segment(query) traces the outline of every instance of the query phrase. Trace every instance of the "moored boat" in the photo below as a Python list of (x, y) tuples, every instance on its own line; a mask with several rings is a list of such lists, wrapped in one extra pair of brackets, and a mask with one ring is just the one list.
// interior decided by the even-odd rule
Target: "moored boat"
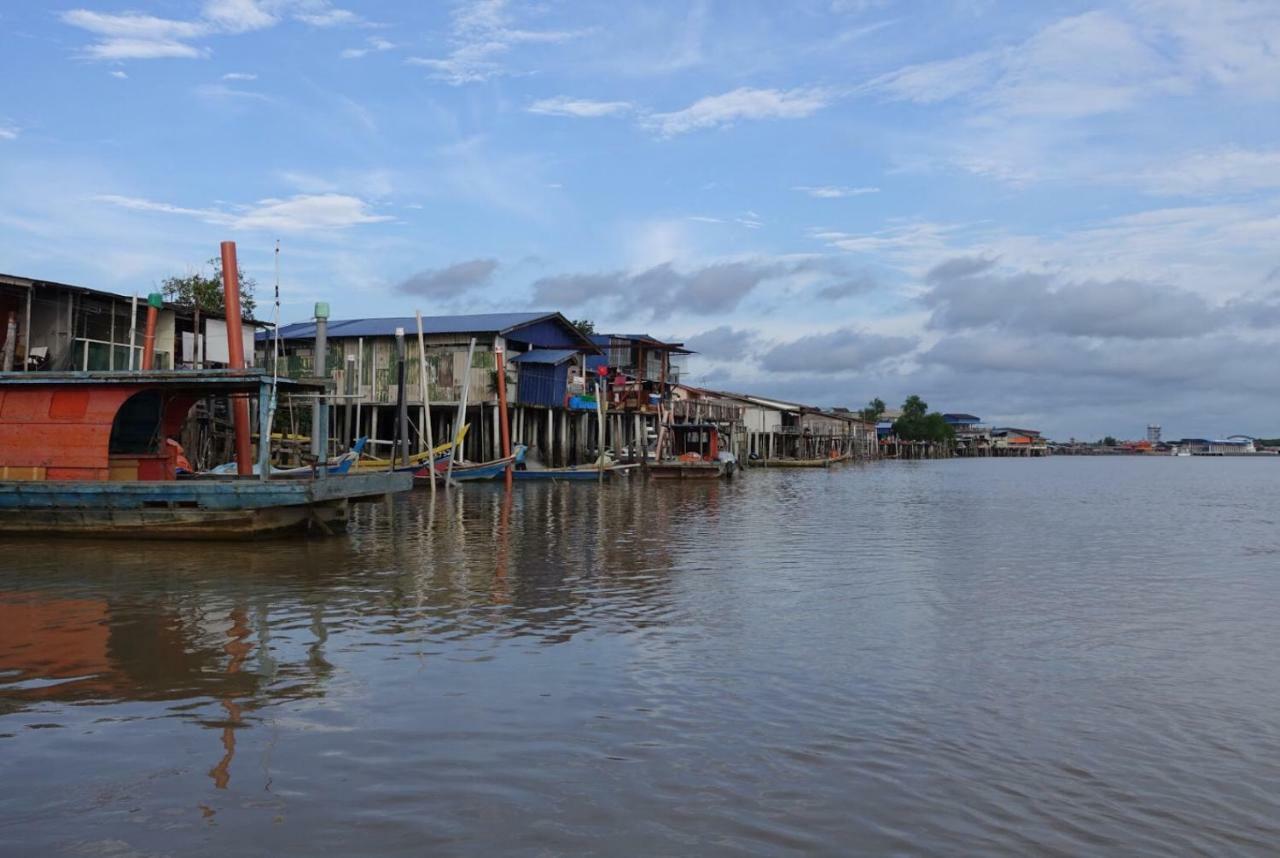
[(720, 436), (718, 428), (713, 424), (677, 424), (667, 427), (670, 433), (672, 458), (663, 459), (649, 466), (648, 470), (651, 476), (657, 479), (718, 479), (732, 476), (736, 469), (737, 461), (733, 454), (720, 449)]
[(432, 479), (442, 483), (448, 478), (455, 482), (466, 482), (492, 480), (502, 475), (508, 467), (514, 467), (523, 462), (527, 448), (525, 445), (516, 445), (513, 455), (499, 459), (480, 463), (455, 463), (450, 474), (448, 457), (434, 462), (433, 467), (424, 467), (414, 473), (414, 482), (421, 484), (429, 484)]
[(38, 372), (0, 373), (0, 533), (100, 537), (243, 538), (290, 532), (334, 533), (345, 529), (351, 502), (409, 489), (412, 475), (391, 472), (331, 475), (325, 467), (284, 475), (270, 473), (269, 436), (260, 442), (256, 476), (180, 474), (177, 448), (168, 441), (179, 433), (194, 403), (210, 395), (258, 399), (260, 423), (268, 423), (273, 387), (286, 392), (323, 391), (322, 384), (273, 379), (258, 369), (142, 372)]
[(516, 481), (597, 481), (602, 478), (609, 479), (618, 476), (623, 476), (640, 466), (636, 464), (607, 465), (603, 469), (594, 465), (585, 465), (569, 467), (520, 470), (515, 470), (513, 475)]

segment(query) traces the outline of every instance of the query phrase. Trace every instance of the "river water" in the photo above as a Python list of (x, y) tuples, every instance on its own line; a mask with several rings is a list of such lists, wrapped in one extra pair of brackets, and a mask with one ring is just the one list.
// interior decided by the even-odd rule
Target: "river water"
[(727, 483), (579, 485), (474, 486), (361, 507), (346, 538), (242, 545), (0, 542), (0, 855), (344, 855), (1269, 854), (1280, 846), (1280, 460), (1062, 459), (882, 463), (823, 471), (754, 471)]

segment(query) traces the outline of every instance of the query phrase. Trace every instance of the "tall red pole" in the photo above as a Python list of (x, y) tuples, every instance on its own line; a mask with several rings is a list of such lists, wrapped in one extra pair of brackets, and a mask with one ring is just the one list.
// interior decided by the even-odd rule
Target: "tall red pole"
[[(505, 355), (503, 349), (496, 349), (495, 354), (497, 369), (497, 382), (500, 418), (500, 433), (503, 457), (510, 457), (512, 453), (509, 432), (509, 422), (506, 391), (505, 368)], [(513, 466), (509, 463), (505, 470), (505, 482), (507, 489), (513, 485)]]
[(155, 340), (159, 309), (162, 305), (162, 296), (158, 293), (151, 293), (148, 297), (148, 306), (144, 336), (143, 352), (141, 360), (141, 370), (150, 372), (154, 367)]
[[(232, 369), (245, 369), (237, 257), (235, 242), (223, 241), (220, 245), (229, 360)], [(237, 472), (240, 476), (252, 476), (253, 468), (249, 403), (243, 394), (232, 398), (235, 437)]]

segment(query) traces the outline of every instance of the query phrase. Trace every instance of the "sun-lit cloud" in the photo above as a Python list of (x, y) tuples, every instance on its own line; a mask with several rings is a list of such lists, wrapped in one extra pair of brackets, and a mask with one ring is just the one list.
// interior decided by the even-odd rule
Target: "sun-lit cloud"
[(633, 106), (627, 101), (597, 101), (585, 99), (578, 99), (566, 96), (557, 96), (538, 100), (528, 105), (527, 111), (536, 114), (584, 118), (596, 118), (629, 112)]
[(335, 193), (301, 194), (285, 199), (263, 199), (252, 205), (236, 208), (195, 208), (123, 195), (96, 195), (95, 201), (134, 211), (195, 217), (207, 223), (243, 230), (277, 230), (292, 231), (345, 229), (353, 226), (391, 221), (392, 216), (373, 214), (368, 203), (355, 196)]
[(507, 72), (501, 59), (515, 47), (526, 45), (547, 45), (563, 43), (583, 35), (581, 30), (528, 29), (519, 25), (506, 0), (465, 0), (454, 9), (450, 40), (451, 48), (444, 56), (413, 56), (406, 63), (428, 69), (431, 76), (455, 86), (486, 81)]
[(879, 193), (880, 189), (876, 187), (847, 187), (827, 185), (823, 186), (798, 186), (793, 189), (812, 197), (823, 199), (836, 199), (860, 196)]
[(663, 136), (673, 136), (697, 130), (723, 126), (746, 120), (793, 119), (807, 117), (829, 105), (834, 97), (823, 89), (795, 89), (791, 90), (757, 89), (743, 87), (719, 95), (704, 97), (685, 108), (671, 112), (650, 114), (643, 123)]
[(359, 59), (371, 53), (385, 52), (397, 48), (396, 44), (384, 38), (375, 36), (367, 38), (364, 47), (343, 49), (340, 53), (341, 59)]
[(90, 32), (97, 40), (81, 50), (82, 57), (99, 60), (182, 58), (201, 58), (211, 56), (210, 48), (194, 43), (212, 36), (242, 34), (272, 27), (287, 18), (318, 27), (360, 23), (362, 19), (354, 13), (334, 6), (327, 0), (205, 0), (197, 16), (189, 19), (166, 18), (132, 11), (114, 13), (72, 8), (59, 14), (63, 23)]

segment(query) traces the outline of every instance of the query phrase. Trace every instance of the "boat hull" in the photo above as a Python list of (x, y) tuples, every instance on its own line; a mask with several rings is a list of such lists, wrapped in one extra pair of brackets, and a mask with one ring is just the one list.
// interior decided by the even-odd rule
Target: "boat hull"
[(384, 473), (351, 475), (321, 479), (195, 479), (163, 481), (0, 481), (0, 534), (76, 536), (102, 538), (239, 539), (294, 533), (330, 534), (345, 531), (351, 503), (409, 489), (412, 480), (409, 474)]
[(784, 458), (772, 459), (760, 459), (750, 463), (753, 467), (776, 468), (828, 468), (832, 466), (849, 460), (851, 456), (845, 455), (837, 457), (802, 459), (788, 459)]
[(732, 462), (715, 462), (663, 463), (651, 465), (648, 470), (653, 479), (717, 479), (731, 477), (735, 468)]
[[(513, 474), (516, 481), (599, 481), (601, 477), (601, 469), (594, 467), (585, 466), (574, 468), (559, 468), (536, 470), (515, 470)], [(605, 479), (610, 479), (615, 476), (624, 474), (629, 470), (637, 466), (626, 465), (606, 467), (602, 473)]]

